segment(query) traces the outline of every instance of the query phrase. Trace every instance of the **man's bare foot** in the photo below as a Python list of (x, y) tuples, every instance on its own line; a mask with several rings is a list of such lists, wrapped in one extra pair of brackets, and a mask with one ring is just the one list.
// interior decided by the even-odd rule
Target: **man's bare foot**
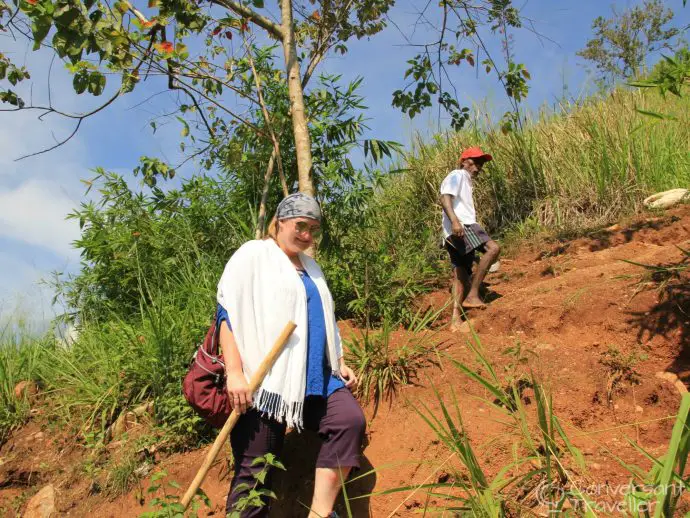
[(471, 329), (469, 321), (464, 321), (462, 322), (458, 322), (452, 323), (449, 327), (449, 331), (454, 333), (457, 332), (467, 333), (471, 331)]
[(463, 308), (468, 309), (478, 308), (482, 308), (486, 307), (486, 305), (482, 300), (477, 297), (471, 298), (473, 297), (468, 297), (463, 301), (462, 306)]

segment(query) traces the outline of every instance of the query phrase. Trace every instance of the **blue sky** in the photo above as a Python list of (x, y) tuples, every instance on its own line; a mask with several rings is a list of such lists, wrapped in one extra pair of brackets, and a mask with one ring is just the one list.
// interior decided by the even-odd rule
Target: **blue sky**
[[(43, 148), (71, 131), (72, 123), (54, 116), (38, 122), (35, 112), (0, 113), (0, 317), (30, 308), (39, 321), (51, 316), (53, 310), (48, 303), (53, 293), (38, 282), (55, 270), (73, 272), (79, 267), (79, 252), (70, 245), (79, 235), (78, 224), (64, 217), (84, 199), (84, 187), (80, 180), (89, 178), (95, 166), (127, 174), (135, 167), (141, 155), (157, 156), (176, 164), (180, 159), (178, 148), (180, 127), (174, 124), (161, 128), (153, 135), (149, 125), (150, 120), (172, 106), (167, 93), (138, 105), (152, 94), (164, 90), (164, 85), (152, 81), (130, 96), (84, 122), (79, 132), (69, 143), (50, 153), (16, 162), (17, 157)], [(525, 64), (532, 78), (528, 103), (532, 108), (552, 104), (562, 93), (565, 83), (571, 96), (579, 97), (593, 87), (577, 53), (591, 35), (591, 22), (597, 15), (609, 16), (612, 3), (589, 0), (577, 1), (530, 0), (518, 5), (542, 38), (525, 31), (516, 34), (514, 50), (517, 60)], [(434, 110), (421, 114), (411, 121), (391, 106), (391, 92), (400, 87), (407, 61), (417, 50), (405, 45), (399, 30), (392, 26), (370, 40), (351, 42), (346, 56), (328, 57), (319, 71), (342, 74), (344, 81), (364, 77), (361, 91), (368, 106), (369, 137), (399, 141), (407, 145), (415, 130), (429, 136), (440, 126)], [(44, 51), (32, 52), (25, 42), (11, 40), (7, 34), (0, 34), (0, 49), (18, 64), (25, 64), (32, 72), (32, 84), (24, 85), (23, 92), (26, 97), (32, 95), (35, 103), (46, 102), (51, 53)], [(462, 104), (487, 103), (493, 113), (500, 114), (508, 108), (495, 79), (469, 70), (465, 67), (453, 70), (452, 78)], [(71, 89), (71, 79), (56, 61), (50, 81), (52, 100), (64, 110), (84, 111), (84, 104), (101, 100), (75, 95)], [(426, 43), (431, 39), (429, 31), (422, 27), (412, 30), (418, 9), (428, 2), (408, 0), (399, 2), (390, 15), (401, 30), (416, 43)], [(675, 26), (687, 26), (690, 22), (690, 7), (683, 9), (681, 0), (666, 3), (676, 11)], [(183, 169), (182, 174), (188, 176), (199, 170), (193, 163)], [(630, 1), (615, 3), (619, 10), (642, 2)]]

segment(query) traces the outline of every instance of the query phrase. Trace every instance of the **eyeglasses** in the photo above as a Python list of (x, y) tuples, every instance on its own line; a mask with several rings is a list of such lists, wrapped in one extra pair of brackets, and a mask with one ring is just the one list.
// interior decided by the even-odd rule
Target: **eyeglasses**
[(318, 226), (312, 226), (307, 222), (303, 221), (295, 222), (295, 229), (298, 234), (303, 234), (308, 233), (313, 237), (311, 238), (317, 239), (321, 234), (321, 228)]

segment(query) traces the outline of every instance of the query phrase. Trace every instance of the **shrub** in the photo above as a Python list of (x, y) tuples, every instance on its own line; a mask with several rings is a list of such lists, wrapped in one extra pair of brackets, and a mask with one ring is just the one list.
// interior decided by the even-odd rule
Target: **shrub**
[(355, 336), (346, 342), (348, 363), (355, 371), (359, 379), (357, 393), (365, 403), (373, 398), (376, 409), (381, 401), (386, 399), (390, 402), (400, 386), (413, 383), (416, 378), (417, 371), (430, 364), (436, 364), (436, 346), (434, 342), (434, 333), (425, 330), (438, 316), (441, 311), (430, 311), (418, 313), (408, 328), (401, 342), (396, 344), (392, 339), (392, 333), (399, 327), (386, 317), (380, 330), (372, 331), (367, 328), (360, 336)]
[(16, 427), (24, 423), (29, 413), (29, 405), (27, 400), (29, 391), (25, 390), (22, 394), (15, 394), (15, 388), (19, 382), (24, 381), (34, 384), (36, 377), (36, 365), (40, 354), (47, 345), (47, 339), (40, 339), (34, 336), (32, 332), (20, 321), (16, 326), (6, 323), (0, 331), (0, 445), (4, 443), (11, 431)]
[(76, 421), (84, 431), (95, 429), (105, 432), (121, 413), (146, 401), (153, 400), (157, 422), (165, 426), (173, 444), (179, 446), (194, 445), (208, 436), (208, 430), (182, 397), (181, 383), (197, 343), (202, 339), (215, 313), (215, 288), (217, 280), (215, 269), (203, 260), (183, 260), (174, 274), (170, 274), (163, 285), (152, 287), (142, 281), (138, 314), (127, 319), (112, 311), (100, 316), (97, 321), (85, 320), (79, 324), (79, 337), (71, 347), (54, 349), (46, 355), (47, 359), (39, 364), (37, 374), (53, 395), (54, 403), (50, 408), (65, 421)]

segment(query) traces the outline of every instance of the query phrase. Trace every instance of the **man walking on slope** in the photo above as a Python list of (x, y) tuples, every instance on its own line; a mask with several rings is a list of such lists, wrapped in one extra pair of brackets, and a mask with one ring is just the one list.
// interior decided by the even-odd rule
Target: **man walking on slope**
[[(484, 164), (492, 159), (491, 155), (485, 153), (478, 147), (471, 147), (462, 152), (459, 162), (460, 169), (452, 170), (442, 182), (440, 190), (440, 199), (443, 210), (443, 223), (444, 245), (449, 254), (453, 270), (453, 291), (454, 305), (451, 328), (456, 328), (460, 322), (460, 304), (464, 308), (476, 308), (485, 306), (479, 295), (479, 288), (489, 268), (498, 258), (500, 247), (477, 222), (473, 198), (473, 181), (482, 170)], [(483, 252), (475, 273), (471, 275), (476, 250)]]

